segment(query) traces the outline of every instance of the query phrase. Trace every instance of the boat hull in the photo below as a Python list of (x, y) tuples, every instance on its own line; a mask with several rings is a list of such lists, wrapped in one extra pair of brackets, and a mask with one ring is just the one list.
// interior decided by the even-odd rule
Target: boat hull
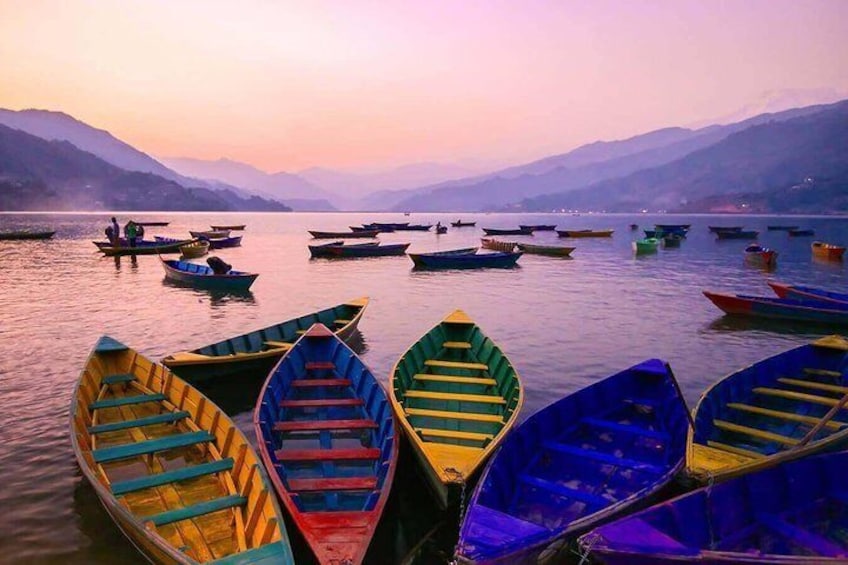
[(156, 242), (148, 242), (148, 244), (134, 247), (116, 247), (108, 246), (100, 247), (100, 251), (107, 256), (145, 255), (156, 255), (163, 254), (180, 253), (180, 247), (195, 242), (199, 240), (179, 240), (172, 243), (157, 244)]
[(487, 268), (513, 268), (523, 253), (519, 252), (508, 253), (504, 252), (492, 252), (494, 253), (470, 254), (445, 254), (441, 253), (427, 254), (408, 254), (417, 269), (464, 269)]
[(481, 238), (481, 244), (483, 248), (506, 253), (512, 253), (517, 245), (515, 242), (511, 242), (501, 241), (489, 238)]
[(716, 232), (717, 240), (752, 240), (757, 238), (760, 232), (752, 230), (740, 230), (725, 231), (724, 230)]
[(210, 226), (212, 230), (219, 231), (242, 231), (247, 227), (244, 223), (239, 225), (214, 225)]
[(706, 297), (727, 314), (732, 315), (791, 320), (828, 324), (834, 324), (848, 326), (848, 305), (835, 303), (829, 304), (818, 301), (798, 300), (740, 295), (732, 295), (703, 291)]
[(518, 243), (518, 248), (525, 253), (539, 255), (563, 257), (570, 257), (571, 253), (576, 249), (575, 247), (539, 245)]
[(824, 260), (835, 261), (842, 261), (845, 251), (845, 247), (829, 244), (822, 242), (813, 242), (811, 248), (813, 257)]
[(507, 229), (483, 228), (484, 233), (487, 235), (533, 235), (533, 230), (529, 228)]
[(768, 283), (778, 297), (797, 300), (811, 300), (844, 304), (848, 304), (848, 294), (829, 291), (812, 287), (791, 285), (769, 281)]
[(315, 239), (336, 239), (369, 238), (375, 238), (380, 231), (375, 229), (373, 230), (354, 231), (344, 232), (332, 232), (308, 230), (308, 232)]
[(245, 291), (249, 289), (257, 278), (259, 274), (231, 271), (227, 274), (215, 275), (210, 267), (193, 263), (171, 260), (161, 260), (167, 279), (189, 286), (210, 290), (224, 290)]
[(556, 230), (559, 237), (570, 238), (599, 238), (612, 237), (614, 230), (610, 229), (608, 230)]
[(6, 232), (4, 233), (0, 232), (0, 241), (36, 240), (41, 240), (50, 239), (55, 235), (56, 231), (30, 232), (20, 231), (18, 232)]

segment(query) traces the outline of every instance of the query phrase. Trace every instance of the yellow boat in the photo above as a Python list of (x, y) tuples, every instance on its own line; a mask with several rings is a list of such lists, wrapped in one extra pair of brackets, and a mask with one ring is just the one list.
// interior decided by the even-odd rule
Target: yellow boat
[(408, 349), (394, 366), (391, 379), (390, 396), (392, 407), (409, 440), (440, 505), (444, 507), (454, 503), (470, 478), (481, 466), (514, 424), (524, 401), (519, 376), (503, 353), (462, 310), (455, 310)]
[(243, 434), (220, 408), (172, 373), (105, 335), (97, 342), (76, 385), (70, 408), (71, 443), (79, 465), (104, 507), (122, 531), (150, 562), (166, 564), (214, 563), (218, 565), (261, 563), (294, 563), (281, 513), (258, 457)]

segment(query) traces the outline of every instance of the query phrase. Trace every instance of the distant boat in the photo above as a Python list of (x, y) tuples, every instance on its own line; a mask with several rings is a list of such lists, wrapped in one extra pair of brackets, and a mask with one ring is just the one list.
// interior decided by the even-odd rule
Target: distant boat
[(179, 250), (184, 258), (198, 258), (207, 254), (210, 246), (208, 240), (199, 240), (179, 247)]
[(439, 252), (435, 253), (408, 254), (415, 267), (425, 269), (463, 269), (486, 268), (514, 268), (518, 259), (522, 256), (523, 252), (508, 253), (504, 252), (482, 253), (477, 254), (465, 253), (450, 253)]
[(484, 233), (487, 235), (532, 235), (533, 230), (528, 228), (510, 229), (487, 228), (483, 228)]
[(40, 231), (36, 232), (23, 230), (18, 231), (14, 231), (0, 232), (0, 240), (12, 241), (13, 240), (44, 240), (52, 238), (56, 232), (54, 231)]
[(483, 248), (503, 252), (510, 253), (514, 251), (516, 244), (515, 242), (500, 241), (492, 238), (481, 238), (481, 243)]
[(443, 234), (447, 233), (448, 229), (446, 226), (437, 226), (436, 230), (436, 234)]
[(246, 226), (244, 223), (239, 225), (211, 225), (210, 227), (214, 230), (222, 230), (243, 231)]
[(655, 224), (655, 228), (660, 229), (666, 232), (674, 232), (687, 231), (691, 228), (691, 224)]
[(559, 236), (559, 237), (582, 238), (612, 237), (614, 230), (610, 229), (600, 230), (582, 229), (580, 230), (556, 230)]
[(660, 235), (661, 231), (656, 229), (644, 229), (643, 231), (645, 235), (645, 238), (657, 238), (662, 236)]
[(546, 225), (519, 225), (519, 229), (529, 229), (532, 231), (553, 231), (556, 229), (556, 225)]
[(189, 231), (190, 235), (194, 238), (198, 238), (202, 237), (209, 238), (225, 238), (230, 236), (230, 230), (207, 230), (205, 231)]
[(431, 224), (409, 224), (407, 225), (398, 225), (394, 227), (395, 231), (428, 231), (434, 226)]
[(819, 241), (814, 241), (811, 245), (812, 253), (813, 257), (820, 259), (836, 261), (842, 261), (846, 248), (842, 246), (835, 245)]
[(542, 245), (529, 244), (521, 243), (517, 243), (519, 250), (529, 254), (564, 257), (569, 257), (571, 253), (575, 250), (575, 247), (560, 246)]
[(788, 299), (743, 295), (735, 295), (702, 291), (706, 297), (727, 314), (754, 317), (791, 320), (795, 321), (828, 324), (836, 324), (848, 328), (848, 304), (821, 302), (822, 301)]
[(372, 238), (376, 237), (379, 231), (375, 229), (373, 230), (369, 230), (342, 232), (334, 232), (310, 230), (307, 231), (316, 239), (339, 239), (362, 238)]
[(310, 246), (310, 252), (314, 258), (315, 248), (317, 247), (320, 254), (316, 256), (327, 258), (357, 258), (370, 257), (397, 256), (404, 255), (410, 243), (398, 243), (400, 244), (354, 245), (336, 245)]
[(674, 233), (663, 235), (662, 240), (663, 246), (666, 248), (679, 248), (684, 237), (679, 234)]
[(133, 223), (140, 226), (157, 227), (161, 227), (168, 226), (170, 222), (164, 221), (153, 221), (145, 222), (133, 221)]
[(731, 231), (722, 231), (716, 232), (717, 239), (720, 240), (756, 239), (760, 232), (753, 230), (733, 230)]
[(742, 230), (744, 228), (741, 226), (708, 226), (708, 230), (713, 233), (726, 232), (737, 232)]
[(214, 290), (248, 290), (259, 275), (258, 274), (232, 270), (224, 274), (215, 274), (212, 268), (204, 265), (176, 260), (170, 260), (160, 259), (168, 279), (198, 288)]
[(630, 227), (631, 231), (635, 231), (638, 230), (638, 224), (630, 224)]
[(799, 229), (799, 226), (793, 225), (768, 225), (767, 228), (768, 231), (787, 231)]
[(754, 243), (747, 246), (743, 253), (746, 262), (759, 266), (768, 268), (772, 268), (776, 267), (777, 263), (778, 252), (772, 249)]
[(794, 237), (811, 236), (815, 235), (815, 231), (812, 229), (792, 229), (787, 232), (790, 237)]
[[(205, 241), (209, 243), (209, 249), (216, 249), (240, 247), (243, 236), (223, 237), (211, 238), (202, 236), (198, 239), (201, 241)], [(182, 241), (177, 239), (159, 236), (155, 236), (154, 240), (156, 244), (173, 244)]]
[(848, 304), (848, 294), (825, 290), (807, 286), (785, 284), (772, 281), (768, 281), (769, 285), (778, 297), (790, 299), (841, 303), (842, 304)]
[(344, 241), (340, 240), (327, 243), (315, 245), (309, 245), (310, 254), (312, 258), (330, 257), (334, 256), (330, 248), (347, 245), (347, 247), (366, 246), (375, 246), (379, 245), (379, 242), (371, 242), (351, 244), (346, 244)]
[(638, 240), (632, 242), (632, 247), (635, 254), (638, 255), (648, 254), (657, 252), (659, 245), (659, 239), (655, 238), (647, 238)]
[(451, 226), (454, 227), (472, 227), (476, 226), (476, 222), (463, 222), (460, 220), (455, 221), (457, 222), (451, 222)]

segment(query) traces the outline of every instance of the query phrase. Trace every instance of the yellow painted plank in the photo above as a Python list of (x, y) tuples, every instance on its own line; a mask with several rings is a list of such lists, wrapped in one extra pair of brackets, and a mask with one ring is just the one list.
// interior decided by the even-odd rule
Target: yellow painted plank
[(307, 330), (305, 329), (299, 329), (298, 331), (297, 329), (295, 333), (301, 335), (305, 333), (306, 333)]
[(495, 379), (485, 378), (479, 378), (445, 375), (423, 374), (417, 374), (413, 376), (415, 380), (429, 382), (438, 382), (462, 384), (479, 385), (494, 386), (498, 383)]
[(784, 445), (793, 446), (798, 444), (799, 440), (790, 437), (759, 429), (720, 420), (714, 420), (713, 423), (717, 428), (727, 431), (739, 433), (767, 441), (780, 443)]
[(430, 367), (453, 368), (475, 370), (488, 370), (488, 365), (480, 363), (475, 363), (451, 361), (433, 360), (426, 360), (425, 365)]
[(833, 385), (811, 381), (787, 378), (779, 378), (778, 382), (795, 386), (824, 391), (829, 392), (834, 392), (842, 394), (848, 394), (848, 387)]
[(488, 434), (450, 430), (427, 428), (415, 428), (415, 431), (423, 437), (435, 437), (451, 439), (456, 439), (478, 441), (484, 442), (482, 441), (492, 440), (494, 436), (490, 434)]
[(268, 346), (277, 348), (286, 349), (290, 349), (293, 345), (292, 343), (280, 341), (269, 340), (264, 342)]
[(754, 393), (777, 397), (830, 406), (835, 406), (840, 400), (832, 398), (815, 395), (765, 387), (757, 387), (753, 389)]
[(761, 459), (766, 457), (765, 455), (757, 452), (729, 445), (714, 441), (708, 441), (708, 446), (723, 451), (733, 454), (742, 456), (746, 458)]
[(840, 378), (842, 376), (841, 372), (828, 370), (812, 368), (805, 368), (803, 373), (813, 376), (823, 376), (836, 378)]
[(812, 342), (812, 345), (822, 347), (831, 348), (843, 351), (848, 351), (848, 340), (841, 336), (837, 335), (830, 335), (819, 339)]
[(345, 325), (349, 324), (352, 320), (348, 319), (335, 319), (334, 322), (335, 324), (340, 325)]
[(736, 448), (715, 442), (709, 442), (709, 445), (693, 443), (687, 461), (689, 471), (697, 475), (704, 475), (708, 477), (716, 473), (726, 472), (750, 464), (755, 461), (756, 457), (738, 453)]
[(467, 342), (451, 341), (445, 341), (442, 346), (448, 349), (465, 349), (467, 350), (472, 348), (471, 344)]
[[(728, 403), (727, 406), (732, 409), (738, 410), (749, 413), (767, 416), (785, 420), (811, 424), (812, 425), (819, 423), (820, 418), (791, 413), (738, 403)], [(830, 421), (825, 424), (828, 429), (838, 430), (845, 426), (848, 426), (848, 423), (834, 421)]]
[(501, 416), (489, 414), (483, 414), (468, 412), (460, 412), (424, 409), (412, 408), (406, 408), (404, 411), (407, 417), (415, 416), (439, 418), (495, 423), (502, 424), (503, 420)]
[(492, 404), (506, 404), (506, 400), (499, 396), (470, 394), (449, 393), (413, 390), (406, 391), (406, 398), (415, 398), (450, 401), (469, 402)]
[(456, 310), (443, 319), (443, 323), (460, 324), (474, 324), (473, 320), (462, 310)]

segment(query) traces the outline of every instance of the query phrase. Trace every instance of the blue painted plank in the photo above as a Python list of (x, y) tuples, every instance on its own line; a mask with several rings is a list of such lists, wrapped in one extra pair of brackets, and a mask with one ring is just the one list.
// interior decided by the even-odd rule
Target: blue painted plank
[(141, 519), (144, 522), (150, 521), (157, 526), (162, 526), (179, 521), (193, 518), (229, 508), (239, 507), (244, 505), (248, 502), (246, 498), (238, 495), (231, 495), (216, 499), (146, 517)]
[(573, 500), (583, 502), (594, 508), (603, 508), (615, 502), (593, 494), (564, 486), (553, 482), (529, 475), (522, 472), (519, 476), (520, 481), (531, 486), (557, 494)]
[(756, 513), (756, 520), (768, 528), (802, 546), (812, 550), (818, 555), (829, 557), (844, 557), (846, 553), (846, 549), (825, 538), (796, 525), (788, 523), (777, 516), (765, 513)]
[(135, 375), (128, 373), (118, 374), (110, 375), (103, 377), (101, 383), (109, 385), (114, 384), (130, 382), (136, 380)]
[(128, 349), (127, 346), (108, 336), (102, 336), (97, 343), (95, 347), (95, 353), (103, 353), (120, 351), (124, 351)]
[(623, 458), (593, 450), (585, 449), (579, 447), (548, 441), (543, 444), (544, 448), (574, 456), (590, 459), (604, 463), (646, 472), (656, 474), (663, 474), (667, 470), (654, 465), (631, 459)]
[(180, 411), (178, 412), (171, 412), (154, 416), (130, 420), (95, 425), (88, 428), (89, 433), (93, 434), (116, 431), (151, 425), (176, 422), (191, 416), (188, 411)]
[(102, 448), (93, 450), (92, 455), (95, 461), (99, 463), (123, 459), (146, 454), (212, 441), (216, 438), (207, 431), (193, 432), (168, 436), (162, 438), (135, 443)]
[(164, 394), (158, 393), (153, 394), (146, 394), (126, 397), (114, 398), (96, 401), (89, 405), (89, 409), (92, 410), (131, 405), (148, 402), (156, 402), (164, 400), (167, 398)]
[(233, 469), (234, 461), (231, 457), (220, 460), (182, 468), (174, 471), (156, 474), (111, 484), (112, 493), (117, 496), (135, 491), (180, 481), (200, 477)]
[(649, 430), (640, 426), (623, 424), (593, 417), (586, 417), (581, 420), (589, 425), (606, 429), (612, 431), (622, 432), (663, 441), (667, 441), (670, 437), (668, 433), (663, 431), (659, 431)]

